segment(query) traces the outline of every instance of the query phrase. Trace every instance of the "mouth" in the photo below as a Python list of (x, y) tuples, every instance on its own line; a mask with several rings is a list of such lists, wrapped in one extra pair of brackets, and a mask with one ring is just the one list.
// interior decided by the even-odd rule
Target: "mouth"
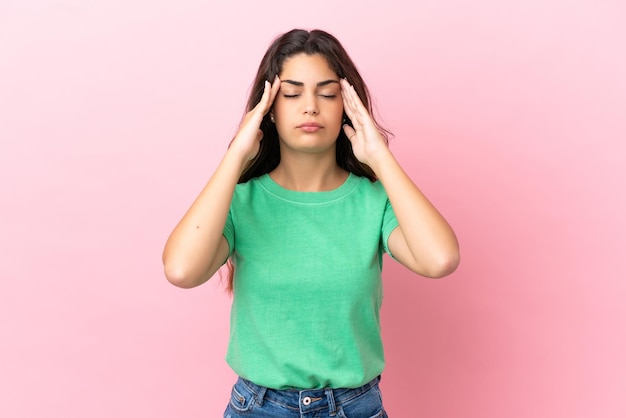
[(306, 122), (297, 126), (297, 127), (305, 132), (315, 132), (323, 127), (319, 124), (315, 122)]

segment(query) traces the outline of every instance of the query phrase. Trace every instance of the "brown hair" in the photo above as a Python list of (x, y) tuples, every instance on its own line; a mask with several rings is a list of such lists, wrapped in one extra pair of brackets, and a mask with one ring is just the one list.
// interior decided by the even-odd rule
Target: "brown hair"
[[(366, 108), (372, 113), (371, 99), (367, 87), (350, 57), (339, 41), (333, 35), (321, 30), (310, 30), (294, 29), (281, 35), (274, 40), (263, 57), (258, 69), (247, 104), (246, 112), (252, 110), (261, 100), (266, 80), (272, 81), (281, 72), (284, 61), (292, 56), (303, 53), (309, 55), (318, 54), (326, 58), (331, 69), (336, 73), (339, 78), (346, 78), (352, 85)], [(270, 120), (268, 113), (261, 122), (260, 128), (263, 132), (263, 137), (258, 154), (247, 165), (239, 179), (239, 183), (246, 182), (251, 179), (268, 173), (278, 166), (280, 159), (280, 154), (278, 134), (275, 126)], [(354, 154), (349, 140), (341, 128), (336, 144), (336, 160), (339, 167), (354, 174), (367, 178), (371, 181), (376, 181), (376, 176), (372, 169), (359, 161)], [(228, 263), (228, 276), (227, 291), (233, 291), (234, 266), (229, 258)], [(374, 118), (374, 122), (387, 143), (389, 133)], [(350, 120), (344, 112), (344, 123), (350, 124)]]

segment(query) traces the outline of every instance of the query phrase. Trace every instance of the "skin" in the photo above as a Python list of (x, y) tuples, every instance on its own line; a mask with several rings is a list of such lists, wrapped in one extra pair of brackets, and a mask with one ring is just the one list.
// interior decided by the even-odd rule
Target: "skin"
[[(348, 174), (337, 166), (335, 154), (336, 140), (342, 128), (343, 112), (343, 102), (339, 77), (330, 68), (325, 58), (320, 55), (298, 54), (284, 61), (280, 76), (281, 88), (273, 104), (272, 116), (275, 122), (279, 137), (281, 161), (278, 167), (270, 173), (271, 178), (285, 188), (301, 191), (317, 191), (334, 189), (344, 182)], [(312, 132), (300, 126), (304, 123), (315, 123), (321, 127)]]
[[(284, 188), (300, 191), (322, 191), (337, 188), (346, 180), (348, 173), (337, 165), (335, 154), (336, 139), (340, 129), (344, 130), (352, 145), (356, 158), (371, 167), (386, 190), (400, 226), (391, 233), (388, 243), (389, 248), (399, 262), (415, 273), (434, 278), (446, 276), (455, 270), (459, 262), (459, 246), (454, 232), (445, 220), (398, 164), (375, 125), (373, 119), (348, 81), (339, 79), (323, 56), (299, 54), (285, 60), (281, 73), (272, 83), (266, 82), (264, 93), (258, 105), (246, 115), (235, 138), (212, 177), (169, 237), (163, 255), (166, 278), (173, 284), (186, 288), (197, 286), (210, 279), (227, 258), (229, 247), (222, 233), (236, 184), (247, 162), (258, 153), (262, 133), (259, 128), (264, 115), (271, 112), (279, 134), (281, 162), (269, 175)], [(341, 125), (344, 109), (354, 127)], [(301, 124), (315, 122), (320, 128), (304, 129)]]

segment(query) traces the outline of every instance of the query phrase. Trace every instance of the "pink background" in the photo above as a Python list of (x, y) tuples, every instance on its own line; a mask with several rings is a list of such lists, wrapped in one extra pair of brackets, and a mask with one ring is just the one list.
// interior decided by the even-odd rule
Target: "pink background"
[(190, 291), (168, 285), (162, 273), (161, 252), (167, 236), (215, 168), (238, 124), (258, 62), (273, 37), (293, 27), (323, 28), (339, 36), (371, 87), (382, 119), (395, 134), (391, 148), (412, 177), (452, 223), (462, 244), (462, 263), (456, 273), (442, 281), (414, 277), (387, 258), (385, 268), (384, 336), (388, 361), (382, 384), (387, 408), (391, 417), (626, 417), (626, 287), (625, 240), (626, 140), (626, 8), (622, 0), (464, 1), (460, 0), (317, 2), (211, 2), (196, 0), (2, 0), (0, 7), (0, 417), (218, 417), (224, 409), (235, 377), (224, 362), (230, 301), (218, 279)]

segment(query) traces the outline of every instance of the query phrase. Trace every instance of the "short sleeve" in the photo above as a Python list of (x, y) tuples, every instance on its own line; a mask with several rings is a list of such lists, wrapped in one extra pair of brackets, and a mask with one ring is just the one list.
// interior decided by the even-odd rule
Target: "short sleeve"
[(392, 231), (398, 226), (398, 222), (394, 211), (388, 198), (387, 200), (383, 216), (382, 229), (382, 239), (384, 250), (393, 258), (394, 258), (388, 247), (388, 239)]
[(228, 243), (229, 247), (229, 251), (228, 258), (232, 255), (235, 245), (235, 233), (231, 210), (229, 210), (228, 214), (223, 231), (223, 235), (226, 239)]

